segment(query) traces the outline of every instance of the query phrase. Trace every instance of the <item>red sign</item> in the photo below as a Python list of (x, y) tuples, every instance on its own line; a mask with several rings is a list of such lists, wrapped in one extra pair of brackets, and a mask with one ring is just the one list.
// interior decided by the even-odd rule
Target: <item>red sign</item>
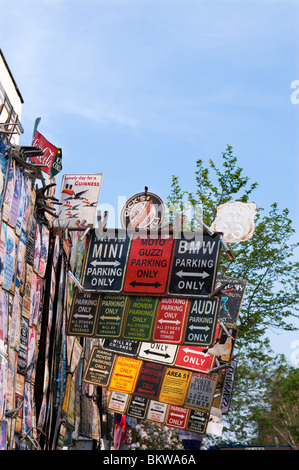
[(181, 429), (185, 429), (187, 424), (187, 422), (189, 415), (189, 410), (178, 406), (170, 405), (169, 407), (165, 424), (166, 426), (173, 427)]
[(41, 170), (45, 173), (52, 176), (51, 173), (57, 174), (62, 168), (61, 163), (61, 149), (54, 146), (48, 141), (43, 137), (43, 135), (36, 131), (33, 140), (33, 146), (40, 148), (43, 151), (43, 155), (31, 158), (31, 162), (33, 163), (42, 165)]
[(135, 395), (136, 395), (157, 400), (158, 398), (161, 386), (165, 371), (165, 367), (164, 365), (152, 362), (143, 361), (138, 378), (135, 389)]
[(186, 319), (189, 306), (189, 300), (176, 298), (162, 298), (159, 303), (156, 320), (155, 328), (152, 341), (162, 343), (180, 344), (182, 341)]
[(132, 241), (127, 267), (126, 276), (124, 286), (124, 291), (128, 293), (163, 294), (166, 290), (170, 262), (172, 253), (173, 241), (172, 236), (163, 237), (160, 235), (152, 239), (149, 234), (140, 236), (136, 235)]
[(215, 356), (213, 355), (204, 353), (205, 347), (189, 346), (185, 346), (179, 346), (175, 363), (175, 366), (186, 368), (190, 370), (198, 371), (202, 372), (206, 372), (213, 368), (215, 360)]

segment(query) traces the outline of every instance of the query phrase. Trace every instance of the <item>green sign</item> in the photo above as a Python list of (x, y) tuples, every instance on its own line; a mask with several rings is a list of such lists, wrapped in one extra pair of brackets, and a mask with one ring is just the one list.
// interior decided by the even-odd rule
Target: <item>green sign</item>
[(102, 297), (102, 299), (98, 316), (95, 337), (112, 338), (120, 338), (122, 329), (124, 315), (127, 302), (127, 296), (110, 295), (106, 295)]
[(133, 297), (132, 295), (129, 299), (128, 307), (123, 336), (124, 339), (128, 339), (140, 341), (149, 341), (152, 336), (153, 326), (155, 319), (155, 315), (158, 302), (158, 298), (154, 297), (140, 296)]

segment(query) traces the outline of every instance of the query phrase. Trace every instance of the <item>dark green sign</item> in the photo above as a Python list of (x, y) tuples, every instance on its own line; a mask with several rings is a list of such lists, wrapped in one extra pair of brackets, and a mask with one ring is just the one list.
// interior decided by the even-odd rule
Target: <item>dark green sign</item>
[(124, 315), (127, 302), (127, 296), (110, 295), (106, 295), (102, 297), (102, 299), (98, 316), (95, 336), (98, 337), (109, 338), (107, 337), (116, 338), (120, 338), (122, 329)]
[(129, 300), (127, 311), (123, 336), (126, 339), (141, 341), (150, 341), (152, 334), (156, 311), (158, 302), (158, 298), (153, 297), (139, 296), (134, 297), (130, 297)]

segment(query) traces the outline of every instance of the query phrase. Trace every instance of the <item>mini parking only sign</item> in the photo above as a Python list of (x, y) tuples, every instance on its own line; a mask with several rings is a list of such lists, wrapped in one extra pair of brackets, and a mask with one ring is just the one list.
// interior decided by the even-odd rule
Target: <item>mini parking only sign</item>
[(122, 231), (111, 229), (99, 234), (95, 229), (91, 236), (87, 258), (85, 265), (84, 275), (82, 283), (85, 290), (93, 290), (99, 292), (120, 292), (122, 289), (128, 251), (130, 244), (130, 238)]

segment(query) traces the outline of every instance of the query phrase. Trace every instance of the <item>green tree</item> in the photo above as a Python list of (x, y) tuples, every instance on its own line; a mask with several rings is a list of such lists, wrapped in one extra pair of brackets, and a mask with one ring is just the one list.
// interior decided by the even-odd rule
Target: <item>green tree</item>
[[(262, 359), (263, 346), (267, 346), (267, 339), (265, 335), (269, 328), (280, 330), (295, 330), (295, 326), (289, 320), (298, 316), (299, 280), (298, 262), (293, 258), (299, 243), (292, 243), (295, 232), (290, 219), (288, 209), (280, 210), (277, 203), (273, 202), (269, 210), (259, 207), (255, 220), (255, 230), (253, 236), (250, 240), (230, 245), (235, 260), (231, 261), (222, 249), (219, 266), (219, 273), (225, 270), (225, 275), (248, 280), (248, 284), (238, 322), (238, 349), (253, 358)], [(202, 207), (202, 219), (207, 226), (211, 225), (216, 216), (218, 205), (231, 201), (252, 202), (253, 193), (257, 186), (258, 182), (250, 183), (249, 178), (243, 175), (243, 169), (239, 167), (231, 146), (227, 146), (226, 151), (222, 153), (222, 168), (219, 168), (211, 158), (207, 167), (202, 160), (197, 160), (195, 175), (196, 188), (194, 192), (183, 190), (180, 185), (178, 176), (173, 175), (171, 190), (167, 203), (171, 216), (173, 207), (180, 209), (188, 204), (195, 208)], [(190, 228), (194, 228), (196, 223), (194, 218), (188, 221)]]
[[(273, 365), (280, 363), (281, 358), (274, 358), (267, 335), (268, 330), (296, 330), (291, 321), (298, 317), (299, 279), (298, 262), (295, 258), (298, 243), (292, 242), (296, 235), (287, 208), (280, 210), (277, 201), (267, 210), (259, 206), (255, 221), (255, 230), (252, 239), (230, 245), (235, 260), (230, 260), (225, 252), (221, 250), (219, 273), (224, 272), (228, 276), (248, 280), (247, 288), (237, 324), (238, 335), (234, 350), (239, 356), (233, 397), (229, 414), (224, 417), (224, 432), (221, 438), (207, 437), (208, 443), (238, 441), (243, 443), (262, 442), (261, 429), (261, 416), (258, 412), (266, 407), (270, 416), (274, 409), (274, 400), (269, 406), (269, 396), (267, 392), (269, 384), (275, 385), (275, 375)], [(258, 186), (258, 182), (251, 183), (239, 166), (231, 146), (227, 146), (226, 151), (222, 153), (222, 166), (220, 167), (211, 158), (206, 166), (201, 159), (196, 161), (195, 191), (182, 190), (178, 176), (173, 175), (171, 189), (167, 202), (171, 218), (175, 210), (181, 210), (189, 204), (194, 208), (202, 207), (202, 220), (209, 228), (216, 217), (218, 205), (231, 201), (254, 202), (254, 192)], [(195, 229), (196, 221), (192, 215), (185, 224), (191, 229)], [(287, 425), (281, 422), (281, 428)]]

